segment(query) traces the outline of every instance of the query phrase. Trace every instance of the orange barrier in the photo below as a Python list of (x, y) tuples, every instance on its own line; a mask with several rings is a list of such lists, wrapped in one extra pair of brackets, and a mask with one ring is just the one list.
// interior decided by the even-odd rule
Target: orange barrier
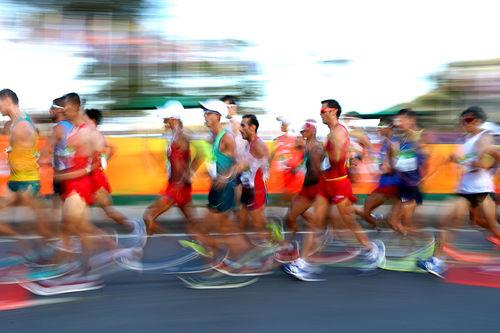
[[(166, 141), (161, 138), (132, 138), (108, 137), (109, 142), (117, 148), (117, 153), (109, 162), (106, 172), (115, 195), (148, 195), (160, 193), (166, 186), (167, 178), (165, 165), (166, 153)], [(422, 183), (424, 193), (441, 194), (454, 193), (459, 176), (459, 168), (454, 164), (446, 162), (447, 158), (455, 149), (455, 144), (429, 144), (428, 149), (429, 157), (428, 175)], [(207, 194), (210, 186), (210, 180), (206, 172), (206, 168), (202, 166), (193, 177), (193, 194)], [(376, 185), (376, 177), (370, 173), (360, 174), (359, 181), (353, 184), (355, 194), (366, 194), (371, 192)], [(269, 193), (283, 193), (283, 177), (276, 169), (274, 162), (271, 168), (267, 186)], [(52, 194), (52, 169), (47, 167), (41, 167), (41, 188), (42, 194)], [(205, 159), (210, 159), (210, 143), (200, 140), (192, 141), (192, 154), (202, 154)], [(1, 174), (0, 179), (0, 195), (5, 195), (7, 175)], [(4, 151), (8, 144), (8, 138), (0, 135), (0, 150)], [(299, 185), (303, 178), (302, 174), (298, 172), (296, 180)], [(41, 137), (39, 147), (45, 145), (45, 140)], [(500, 177), (496, 177), (496, 184), (500, 187)], [(0, 162), (6, 163), (5, 152)], [(267, 143), (272, 149), (272, 142)], [(301, 188), (296, 186), (295, 191)]]

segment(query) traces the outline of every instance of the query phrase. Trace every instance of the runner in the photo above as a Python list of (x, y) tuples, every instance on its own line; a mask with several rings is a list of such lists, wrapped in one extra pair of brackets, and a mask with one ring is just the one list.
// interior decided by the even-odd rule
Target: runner
[[(81, 243), (83, 258), (81, 265), (84, 273), (90, 270), (89, 259), (99, 244), (113, 249), (114, 245), (102, 232), (90, 223), (88, 207), (93, 201), (93, 188), (90, 176), (92, 169), (92, 158), (98, 145), (96, 133), (85, 121), (80, 111), (80, 97), (75, 93), (70, 93), (64, 96), (64, 116), (74, 126), (66, 139), (66, 161), (65, 168), (56, 172), (55, 179), (61, 182), (63, 203), (62, 212), (63, 244), (64, 248), (70, 248), (69, 235), (74, 235), (78, 237)], [(96, 235), (100, 237), (93, 239)]]
[[(65, 154), (66, 142), (68, 134), (71, 132), (73, 125), (64, 118), (64, 97), (60, 97), (53, 100), (52, 104), (49, 110), (50, 119), (56, 124), (53, 127), (47, 143), (41, 153), (40, 163), (50, 164), (56, 172), (65, 168)], [(59, 208), (61, 203), (60, 196), (62, 192), (59, 182), (54, 179), (53, 184), (53, 189), (54, 195), (52, 196), (53, 202), (53, 209)]]
[[(241, 161), (246, 157), (248, 143), (242, 136), (240, 122), (241, 124), (241, 117), (237, 115), (238, 108), (237, 101), (236, 97), (229, 95), (224, 95), (220, 100), (226, 104), (228, 108), (228, 114), (229, 122), (227, 126), (226, 125), (226, 130), (231, 133), (234, 137), (236, 145), (236, 161)], [(235, 209), (236, 209), (240, 201), (242, 190), (240, 175), (238, 175), (235, 180), (235, 202), (236, 204)], [(240, 214), (235, 215), (239, 218)]]
[(241, 207), (239, 215), (240, 229), (245, 230), (247, 220), (250, 218), (254, 232), (260, 233), (260, 238), (266, 237), (263, 233), (265, 229), (265, 222), (266, 192), (265, 179), (267, 178), (269, 153), (268, 149), (264, 142), (258, 137), (257, 132), (259, 126), (259, 122), (256, 116), (252, 114), (247, 114), (242, 117), (241, 128), (240, 130), (243, 138), (248, 142), (246, 154), (244, 158), (240, 180), (242, 184)]
[[(212, 152), (212, 162), (209, 167), (209, 173), (212, 180), (212, 185), (208, 197), (208, 211), (202, 223), (202, 233), (198, 238), (199, 242), (212, 250), (207, 250), (201, 245), (194, 242), (183, 241), (183, 245), (191, 248), (197, 252), (210, 257), (215, 250), (221, 250), (224, 248), (229, 248), (229, 255), (234, 258), (249, 250), (251, 246), (242, 235), (233, 235), (239, 231), (230, 220), (230, 214), (234, 206), (234, 191), (235, 177), (239, 174), (240, 170), (235, 160), (236, 154), (236, 146), (234, 138), (223, 126), (222, 122), (227, 120), (228, 108), (226, 104), (218, 100), (208, 100), (200, 103), (204, 113), (205, 123), (214, 137)], [(224, 236), (217, 238), (208, 235), (212, 230)]]
[(372, 156), (374, 156), (372, 143), (363, 129), (355, 125), (355, 123), (359, 118), (347, 115), (341, 117), (340, 122), (348, 129), (350, 142), (349, 155), (350, 160), (349, 163), (348, 174), (353, 184), (360, 182), (370, 181), (370, 177), (373, 173), (372, 160)]
[(362, 217), (374, 227), (378, 228), (378, 221), (377, 216), (373, 214), (373, 211), (387, 201), (398, 198), (398, 189), (399, 179), (394, 170), (394, 165), (393, 165), (395, 150), (393, 139), (393, 124), (392, 119), (385, 117), (380, 120), (378, 127), (379, 134), (382, 138), (381, 146), (378, 153), (377, 160), (378, 167), (380, 171), (380, 177), (378, 186), (369, 196), (365, 202)]
[(383, 264), (385, 257), (385, 245), (380, 241), (371, 242), (356, 221), (353, 204), (357, 200), (352, 191), (351, 184), (347, 174), (348, 164), (349, 134), (346, 128), (339, 123), (339, 117), (341, 113), (341, 106), (336, 100), (330, 99), (322, 101), (321, 116), (323, 121), (330, 129), (325, 147), (329, 164), (319, 177), (318, 196), (314, 204), (315, 218), (310, 227), (310, 232), (306, 234), (300, 258), (293, 262), (284, 266), (285, 272), (303, 281), (316, 281), (315, 271), (306, 261), (309, 256), (319, 249), (317, 234), (325, 229), (325, 221), (332, 204), (337, 206), (342, 221), (352, 232), (363, 248), (362, 255), (365, 270), (372, 270)]
[[(24, 205), (30, 207), (35, 212), (37, 232), (46, 239), (51, 237), (53, 233), (48, 224), (47, 218), (43, 214), (42, 204), (39, 199), (40, 187), (40, 183), (39, 166), (37, 161), (39, 157), (37, 146), (38, 132), (30, 116), (26, 113), (21, 111), (19, 107), (19, 100), (15, 92), (9, 89), (4, 89), (0, 91), (0, 111), (2, 115), (10, 118), (10, 121), (5, 124), (5, 131), (9, 136), (9, 146), (6, 150), (10, 171), (10, 175), (8, 179), (8, 193), (2, 206), (4, 208), (12, 205), (18, 201)], [(9, 235), (14, 235), (17, 233), (11, 227), (5, 224), (0, 224), (0, 232)]]
[(459, 227), (468, 214), (470, 208), (478, 208), (487, 223), (486, 227), (495, 237), (500, 239), (500, 229), (496, 220), (496, 210), (495, 203), (492, 197), (495, 189), (492, 175), (489, 171), (493, 163), (498, 164), (498, 153), (493, 144), (493, 137), (480, 127), (487, 119), (486, 113), (479, 107), (474, 106), (464, 110), (460, 116), (460, 122), (466, 133), (461, 153), (450, 156), (450, 161), (460, 164), (464, 170), (458, 186), (457, 197), (453, 202), (450, 212), (442, 222), (442, 229), (439, 247), (432, 258), (418, 262), (418, 266), (432, 274), (442, 278), (446, 268), (444, 258), (446, 254), (444, 250), (452, 242), (451, 234), (447, 229)]
[(102, 208), (106, 215), (115, 222), (125, 228), (128, 232), (132, 233), (135, 237), (126, 239), (133, 241), (127, 247), (133, 246), (142, 247), (145, 241), (146, 233), (145, 227), (141, 220), (133, 219), (128, 219), (122, 214), (112, 207), (111, 187), (104, 171), (105, 167), (110, 159), (115, 155), (115, 147), (109, 144), (104, 135), (96, 128), (102, 123), (102, 112), (97, 109), (85, 109), (84, 120), (89, 127), (94, 130), (95, 138), (97, 145), (94, 149), (94, 154), (92, 158), (92, 170), (89, 176), (92, 181), (93, 203)]
[(197, 157), (191, 162), (190, 145), (190, 139), (184, 130), (181, 116), (184, 111), (182, 104), (177, 101), (169, 101), (159, 110), (158, 117), (162, 119), (166, 129), (172, 132), (172, 136), (167, 147), (168, 183), (164, 195), (149, 206), (144, 213), (143, 218), (148, 230), (148, 234), (153, 234), (161, 230), (156, 221), (159, 216), (167, 211), (174, 205), (180, 209), (188, 222), (188, 233), (193, 233), (195, 228), (194, 221), (188, 208), (188, 204), (191, 203), (192, 190), (191, 185), (191, 175), (199, 166), (201, 162)]
[(304, 158), (306, 170), (305, 176), (301, 191), (293, 199), (289, 210), (287, 214), (286, 221), (287, 226), (294, 234), (298, 231), (296, 221), (298, 216), (302, 216), (308, 223), (312, 222), (312, 216), (306, 212), (312, 205), (318, 193), (318, 185), (321, 168), (321, 164), (324, 157), (324, 151), (321, 142), (318, 141), (316, 137), (317, 127), (316, 121), (312, 119), (308, 119), (303, 126), (301, 130), (301, 134), (305, 140), (304, 154)]
[(415, 231), (413, 225), (413, 218), (417, 205), (421, 205), (423, 201), (423, 197), (420, 188), (420, 184), (422, 180), (422, 176), (425, 172), (425, 165), (424, 142), (422, 136), (423, 130), (418, 129), (416, 121), (416, 113), (409, 109), (403, 109), (398, 112), (395, 123), (400, 132), (396, 139), (396, 146), (395, 167), (399, 180), (399, 194), (400, 200), (396, 201), (391, 211), (388, 223), (394, 230), (404, 235), (410, 232)]
[(278, 178), (276, 181), (278, 187), (281, 191), (283, 200), (290, 201), (295, 194), (299, 192), (302, 179), (299, 169), (303, 161), (303, 153), (301, 147), (297, 145), (297, 137), (291, 134), (290, 133), (290, 122), (287, 118), (280, 116), (275, 119), (280, 123), (280, 127), (282, 134), (274, 140), (273, 149), (269, 159), (271, 167), (272, 168), (277, 171), (276, 176)]

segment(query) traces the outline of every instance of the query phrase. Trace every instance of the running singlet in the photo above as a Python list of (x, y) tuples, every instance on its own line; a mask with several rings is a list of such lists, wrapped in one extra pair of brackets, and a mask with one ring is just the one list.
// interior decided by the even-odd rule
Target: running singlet
[(309, 186), (318, 184), (319, 180), (318, 175), (313, 175), (311, 170), (310, 151), (306, 150), (304, 154), (304, 162), (306, 170), (303, 186)]
[(278, 162), (277, 166), (279, 171), (288, 171), (297, 167), (300, 163), (296, 163), (297, 158), (295, 150), (295, 142), (296, 138), (287, 134), (284, 134), (276, 139), (275, 148), (275, 157), (277, 158)]
[(477, 146), (477, 142), (486, 131), (483, 131), (473, 136), (467, 136), (464, 144), (462, 145), (464, 157), (460, 163), (463, 167), (463, 174), (459, 184), (458, 191), (460, 193), (493, 193), (495, 189), (492, 176), (489, 171), (481, 168), (472, 168), (471, 163), (479, 158)]
[[(391, 164), (389, 155), (390, 149), (392, 142), (390, 139), (385, 138), (376, 157), (377, 165), (380, 171), (383, 164)], [(399, 185), (399, 179), (394, 172), (390, 172), (388, 173), (382, 173), (379, 182), (379, 186), (384, 186)]]
[(181, 150), (175, 142), (177, 138), (174, 136), (170, 142), (167, 149), (168, 171), (168, 179), (169, 183), (184, 184), (190, 184), (189, 167), (191, 157), (190, 156), (190, 149), (184, 150), (186, 151)]
[(416, 138), (410, 139), (407, 135), (399, 137), (398, 141), (399, 143), (399, 153), (397, 157), (395, 157), (395, 168), (398, 172), (401, 177), (401, 180), (409, 185), (413, 186), (417, 186), (421, 179), (420, 171), (419, 168), (423, 161), (423, 156), (418, 147), (418, 140), (421, 136), (421, 132), (416, 135)]
[(263, 184), (268, 172), (267, 168), (268, 166), (268, 161), (266, 157), (258, 159), (251, 154), (251, 149), (253, 144), (258, 140), (262, 142), (260, 138), (256, 137), (248, 146), (245, 158), (249, 164), (249, 168), (247, 170), (243, 171), (240, 177), (241, 181), (243, 187), (252, 188), (257, 187), (256, 184), (262, 185)]
[(67, 138), (69, 134), (73, 128), (73, 125), (68, 120), (64, 120), (57, 123), (59, 125), (64, 129), (64, 136), (62, 140), (56, 143), (54, 151), (54, 168), (57, 172), (68, 168), (67, 164), (69, 164), (67, 160), (69, 153), (67, 150)]
[[(28, 114), (24, 113), (14, 122), (13, 121), (10, 131), (10, 135), (9, 146), (6, 151), (8, 154), (8, 161), (10, 168), (10, 172), (9, 181), (37, 181), (40, 179), (39, 172), (39, 167), (37, 161), (39, 155), (37, 149), (37, 137), (36, 130), (31, 118)], [(21, 146), (13, 141), (13, 132), (15, 127), (22, 121), (28, 122), (35, 131), (35, 138), (32, 145), (28, 147)]]
[[(68, 198), (72, 193), (77, 193), (88, 204), (92, 204), (94, 191), (93, 181), (89, 173), (85, 175), (75, 178), (65, 180), (61, 182), (63, 191), (61, 197), (64, 199)], [(77, 135), (80, 129), (86, 127), (85, 122), (79, 126), (72, 129), (67, 138), (67, 149), (68, 153), (67, 160), (68, 164), (64, 172), (71, 172), (85, 169), (90, 170), (92, 161), (92, 157), (83, 154), (70, 145), (75, 140), (77, 140)]]
[(224, 128), (217, 136), (215, 139), (212, 150), (213, 160), (212, 172), (211, 173), (212, 178), (216, 178), (218, 175), (227, 174), (231, 168), (234, 164), (234, 159), (222, 153), (219, 148), (222, 137), (226, 134), (226, 130)]
[(322, 176), (325, 180), (329, 181), (338, 179), (347, 178), (349, 165), (349, 158), (348, 154), (350, 145), (350, 142), (347, 129), (343, 125), (337, 124), (346, 132), (346, 141), (341, 148), (340, 157), (339, 161), (335, 161), (331, 159), (335, 154), (335, 148), (333, 143), (329, 139), (327, 142), (325, 148), (327, 155), (325, 158), (326, 165), (324, 164)]

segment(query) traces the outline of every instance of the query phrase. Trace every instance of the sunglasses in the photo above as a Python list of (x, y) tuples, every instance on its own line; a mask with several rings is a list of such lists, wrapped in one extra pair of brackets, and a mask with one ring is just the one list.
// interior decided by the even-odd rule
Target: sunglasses
[(335, 111), (336, 113), (337, 109), (335, 108), (323, 107), (325, 108), (321, 108), (320, 113), (323, 114), (331, 111)]
[(467, 118), (463, 118), (461, 121), (461, 123), (465, 124), (469, 124), (471, 123), (476, 119), (473, 117), (465, 117)]

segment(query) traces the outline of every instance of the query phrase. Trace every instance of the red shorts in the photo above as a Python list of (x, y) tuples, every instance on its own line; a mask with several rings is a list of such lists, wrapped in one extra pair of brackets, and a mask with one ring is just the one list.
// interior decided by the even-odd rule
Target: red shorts
[(318, 184), (315, 184), (311, 185), (303, 186), (299, 194), (301, 196), (309, 200), (314, 201), (316, 197), (318, 194)]
[(333, 204), (337, 204), (341, 202), (346, 199), (354, 203), (358, 200), (354, 195), (352, 191), (352, 186), (350, 181), (348, 177), (332, 180), (327, 180), (322, 176), (320, 176), (320, 180), (318, 186), (318, 195), (321, 195)]
[(169, 183), (165, 192), (164, 195), (167, 199), (174, 201), (175, 204), (180, 207), (184, 206), (191, 202), (192, 198), (192, 188), (190, 184), (186, 185), (187, 184), (181, 184)]
[(73, 179), (66, 180), (61, 182), (62, 192), (61, 197), (64, 201), (68, 197), (75, 192), (90, 206), (93, 202), (93, 196), (94, 194), (92, 180), (89, 174), (81, 177)]
[(108, 192), (109, 193), (111, 193), (111, 188), (110, 186), (106, 175), (102, 169), (98, 168), (98, 169), (93, 170), (90, 175), (90, 177), (92, 181), (93, 189), (93, 194), (97, 191), (102, 188)]

